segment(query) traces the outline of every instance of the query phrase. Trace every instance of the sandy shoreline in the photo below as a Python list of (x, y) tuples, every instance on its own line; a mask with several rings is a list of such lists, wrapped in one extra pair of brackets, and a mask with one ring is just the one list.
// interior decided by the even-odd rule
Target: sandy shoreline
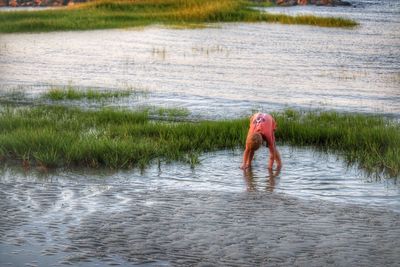
[(137, 264), (148, 266), (337, 266), (400, 266), (400, 213), (388, 210), (370, 209), (356, 205), (346, 205), (320, 201), (305, 201), (284, 194), (267, 192), (253, 192), (231, 193), (206, 191), (174, 190), (158, 188), (129, 188), (104, 184), (97, 189), (78, 183), (62, 184), (22, 183), (0, 183), (0, 208), (0, 266), (30, 264), (41, 266), (72, 264), (76, 266), (114, 265), (129, 266)]

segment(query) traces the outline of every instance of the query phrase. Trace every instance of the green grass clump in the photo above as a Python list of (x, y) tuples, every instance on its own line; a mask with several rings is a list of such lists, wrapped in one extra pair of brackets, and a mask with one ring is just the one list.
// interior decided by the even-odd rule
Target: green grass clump
[(199, 153), (219, 149), (233, 148), (243, 144), (245, 125), (242, 120), (226, 122), (211, 122), (207, 121), (195, 123), (186, 122), (180, 123), (170, 123), (149, 120), (149, 111), (135, 112), (123, 110), (105, 109), (94, 111), (86, 111), (64, 107), (54, 106), (42, 106), (33, 108), (9, 108), (2, 111), (0, 115), (0, 158), (28, 161), (30, 165), (38, 165), (48, 167), (70, 167), (74, 166), (120, 168), (145, 167), (154, 159), (162, 159), (166, 161), (181, 161), (193, 164), (197, 163)]
[(283, 113), (279, 113), (275, 114), (278, 126), (276, 134), (278, 140), (291, 145), (300, 146), (311, 146), (329, 152), (334, 152), (338, 153), (344, 157), (348, 164), (357, 164), (363, 169), (372, 174), (383, 174), (394, 177), (400, 175), (400, 125), (390, 120), (381, 117), (356, 114), (344, 114), (333, 112), (308, 112), (302, 113), (292, 110), (288, 110)]
[[(112, 109), (86, 110), (56, 106), (39, 106), (32, 108), (5, 108), (0, 113), (0, 159), (11, 160), (20, 160), (31, 165), (39, 165), (47, 167), (74, 167), (72, 166), (118, 168), (145, 167), (154, 160), (181, 161), (194, 165), (198, 162), (198, 155), (204, 152), (244, 147), (249, 123), (249, 118), (219, 121), (169, 122), (149, 119), (149, 115), (154, 111), (134, 111)], [(356, 164), (371, 174), (383, 174), (390, 177), (398, 177), (400, 173), (400, 125), (390, 120), (374, 116), (328, 112), (302, 112), (288, 110), (273, 114), (277, 122), (276, 138), (280, 142), (295, 146), (305, 146), (340, 155), (350, 164)]]
[(328, 27), (352, 27), (358, 24), (352, 20), (339, 18), (329, 18), (313, 16), (295, 16), (271, 14), (254, 9), (254, 3), (250, 1), (234, 0), (123, 0), (116, 1), (112, 0), (97, 0), (78, 5), (74, 7), (32, 12), (28, 11), (6, 12), (0, 12), (0, 32), (6, 33), (17, 32), (41, 32), (75, 30), (85, 30), (119, 28), (138, 27), (158, 24), (170, 26), (186, 27), (201, 26), (210, 23), (233, 22), (272, 22), (290, 24), (301, 24)]
[(66, 88), (52, 88), (42, 96), (45, 98), (50, 99), (54, 101), (65, 100), (79, 100), (83, 99), (92, 100), (99, 100), (109, 98), (118, 98), (125, 97), (129, 96), (132, 92), (131, 90), (106, 91), (90, 89), (85, 90), (83, 89), (78, 89), (71, 87)]

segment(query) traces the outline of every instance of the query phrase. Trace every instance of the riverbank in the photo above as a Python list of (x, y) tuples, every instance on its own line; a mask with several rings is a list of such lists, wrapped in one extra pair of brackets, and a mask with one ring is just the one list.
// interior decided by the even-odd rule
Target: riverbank
[(0, 32), (6, 33), (21, 32), (39, 32), (100, 29), (118, 28), (141, 27), (151, 25), (162, 25), (174, 27), (205, 27), (209, 24), (228, 22), (267, 22), (287, 24), (298, 24), (328, 27), (353, 27), (358, 24), (354, 21), (349, 19), (339, 18), (321, 17), (310, 15), (303, 15), (293, 16), (281, 14), (272, 14), (251, 8), (255, 6), (254, 2), (229, 0), (220, 1), (202, 0), (192, 0), (188, 1), (174, 0), (162, 2), (156, 1), (139, 2), (125, 1), (112, 2), (103, 0), (90, 2), (67, 8), (32, 12), (23, 11), (13, 12), (0, 12)]

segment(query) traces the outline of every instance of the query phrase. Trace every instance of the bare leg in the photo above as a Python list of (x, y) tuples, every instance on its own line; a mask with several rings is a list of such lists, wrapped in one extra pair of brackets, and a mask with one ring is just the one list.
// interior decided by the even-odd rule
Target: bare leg
[(282, 166), (281, 158), (280, 155), (279, 151), (275, 148), (274, 159), (276, 161), (277, 165), (277, 169), (280, 170)]
[(255, 152), (254, 151), (250, 151), (249, 157), (247, 165), (249, 167), (251, 167), (251, 164), (254, 157)]
[(270, 170), (272, 170), (274, 162), (275, 156), (274, 158), (274, 154), (270, 154), (268, 166), (269, 171)]

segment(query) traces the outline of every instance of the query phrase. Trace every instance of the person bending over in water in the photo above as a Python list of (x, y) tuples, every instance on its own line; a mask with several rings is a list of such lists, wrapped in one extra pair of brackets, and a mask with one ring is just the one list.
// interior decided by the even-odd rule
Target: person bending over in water
[(270, 153), (268, 168), (270, 170), (272, 170), (275, 160), (277, 164), (277, 169), (281, 169), (281, 160), (280, 155), (276, 147), (275, 142), (275, 137), (274, 132), (276, 128), (276, 123), (272, 116), (268, 114), (260, 113), (255, 113), (250, 119), (250, 125), (248, 133), (246, 140), (246, 146), (243, 157), (243, 162), (240, 168), (244, 170), (251, 167), (251, 163), (253, 159), (255, 151), (262, 145), (263, 139), (267, 143)]

